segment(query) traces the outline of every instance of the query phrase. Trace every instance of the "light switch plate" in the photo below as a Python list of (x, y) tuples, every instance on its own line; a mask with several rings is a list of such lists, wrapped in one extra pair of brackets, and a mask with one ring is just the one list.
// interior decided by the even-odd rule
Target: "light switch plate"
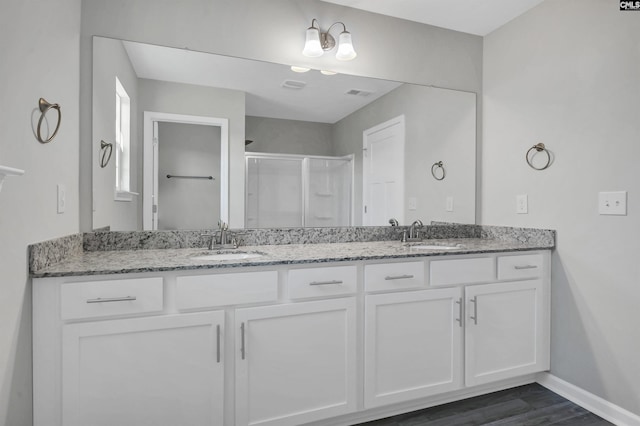
[(600, 192), (598, 198), (599, 206), (598, 210), (600, 215), (627, 215), (627, 191), (617, 191), (615, 192)]
[(66, 208), (66, 188), (63, 184), (58, 184), (57, 187), (57, 213), (60, 214), (64, 213)]
[(516, 213), (519, 214), (527, 214), (528, 212), (528, 198), (527, 194), (521, 194), (516, 196)]
[(449, 212), (453, 212), (454, 210), (454, 198), (451, 196), (447, 196), (446, 199), (446, 211)]

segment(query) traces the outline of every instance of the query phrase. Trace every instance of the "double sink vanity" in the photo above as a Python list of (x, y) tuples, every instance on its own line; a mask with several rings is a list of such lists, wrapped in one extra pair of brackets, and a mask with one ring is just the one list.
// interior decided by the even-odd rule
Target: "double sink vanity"
[[(535, 381), (535, 373), (549, 369), (550, 253), (554, 246), (554, 231), (466, 226), (428, 226), (427, 240), (402, 244), (391, 227), (323, 230), (271, 230), (245, 236), (246, 246), (219, 252), (207, 250), (194, 232), (82, 234), (65, 239), (63, 250), (53, 250), (54, 241), (32, 246), (34, 370), (34, 422), (35, 426), (178, 425), (349, 425)], [(53, 252), (66, 254), (48, 260)]]

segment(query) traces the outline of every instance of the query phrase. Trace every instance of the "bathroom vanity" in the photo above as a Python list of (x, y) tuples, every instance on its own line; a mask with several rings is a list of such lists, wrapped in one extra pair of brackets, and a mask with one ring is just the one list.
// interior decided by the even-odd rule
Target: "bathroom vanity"
[(479, 239), (460, 239), (440, 248), (418, 249), (393, 241), (243, 247), (241, 251), (258, 254), (253, 258), (233, 260), (201, 260), (203, 249), (182, 249), (88, 252), (33, 273), (34, 419), (35, 426), (180, 425), (348, 425), (535, 381), (535, 373), (549, 369), (550, 245)]

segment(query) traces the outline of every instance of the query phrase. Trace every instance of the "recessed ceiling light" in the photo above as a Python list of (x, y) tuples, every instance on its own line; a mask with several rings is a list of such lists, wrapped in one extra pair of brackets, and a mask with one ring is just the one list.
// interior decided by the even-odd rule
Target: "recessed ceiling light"
[(329, 76), (334, 75), (338, 74), (337, 73), (337, 72), (326, 70), (320, 70), (321, 74)]
[(304, 73), (310, 71), (310, 68), (295, 66), (290, 66), (291, 70), (298, 73)]

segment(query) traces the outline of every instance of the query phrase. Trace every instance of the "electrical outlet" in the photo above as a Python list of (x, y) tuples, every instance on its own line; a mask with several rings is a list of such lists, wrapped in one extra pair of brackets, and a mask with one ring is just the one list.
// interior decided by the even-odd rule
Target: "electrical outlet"
[(519, 214), (527, 214), (528, 212), (528, 198), (527, 194), (521, 194), (516, 196), (516, 213)]
[(58, 184), (57, 187), (57, 213), (60, 214), (64, 213), (66, 208), (66, 188), (63, 184)]
[(599, 215), (627, 215), (627, 191), (619, 191), (615, 192), (599, 192)]
[(410, 197), (408, 200), (408, 209), (413, 211), (417, 210), (417, 198), (413, 197)]
[(446, 211), (449, 212), (453, 212), (454, 210), (454, 198), (451, 196), (447, 196), (446, 199)]

